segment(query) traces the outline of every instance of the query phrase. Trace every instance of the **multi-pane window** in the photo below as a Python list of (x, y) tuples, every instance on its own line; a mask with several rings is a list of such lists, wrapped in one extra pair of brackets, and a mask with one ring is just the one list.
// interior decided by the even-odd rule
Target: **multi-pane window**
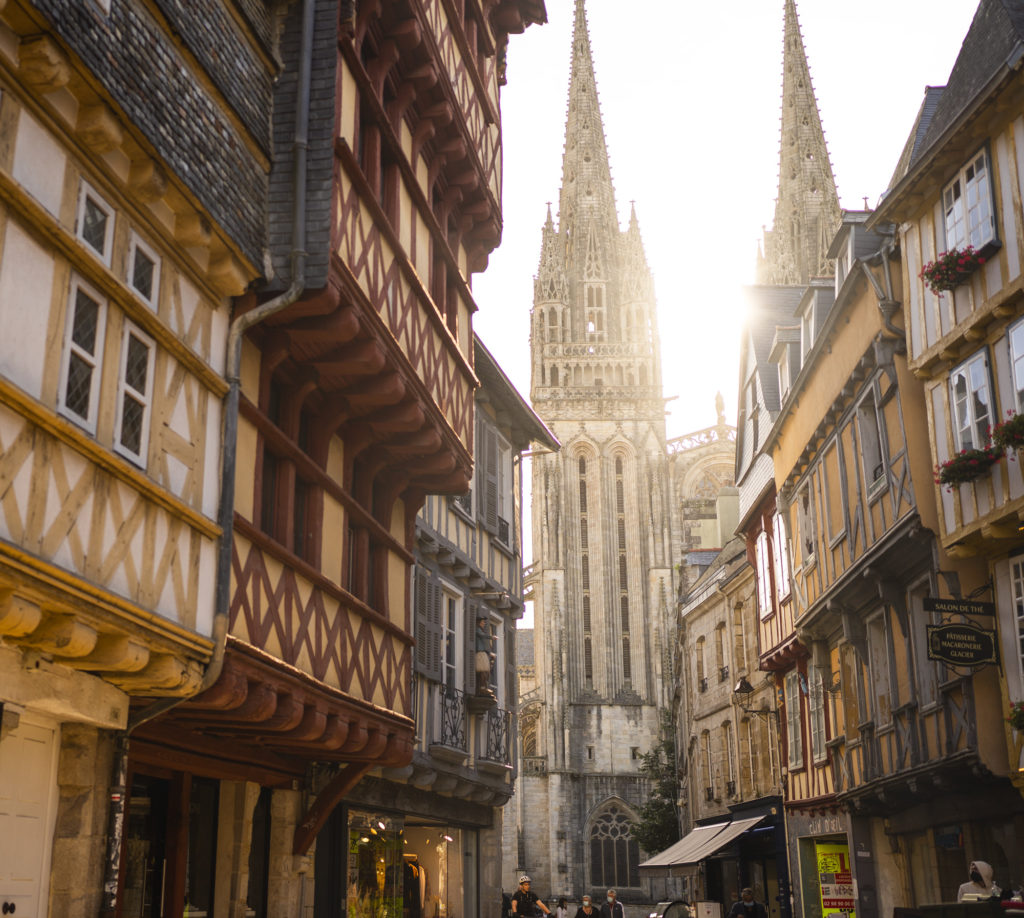
[(735, 742), (732, 722), (726, 722), (723, 726), (724, 754), (725, 754), (725, 769), (727, 784), (727, 791), (729, 796), (736, 796), (735, 752)]
[(94, 291), (77, 278), (73, 278), (71, 285), (65, 332), (65, 343), (59, 401), (60, 410), (94, 433), (96, 426), (103, 344), (105, 329), (106, 302)]
[(628, 689), (631, 683), (630, 611), (628, 589), (628, 568), (626, 544), (626, 527), (624, 489), (624, 465), (621, 457), (615, 457), (615, 467), (616, 530), (618, 565), (618, 581), (620, 605), (620, 625), (622, 633), (622, 661), (625, 684)]
[(112, 209), (91, 186), (83, 182), (80, 190), (77, 220), (77, 237), (106, 264), (110, 264), (114, 224), (114, 213)]
[(118, 383), (117, 412), (115, 431), (115, 450), (144, 466), (148, 441), (152, 401), (155, 344), (151, 338), (131, 323), (126, 323), (123, 336)]
[(1010, 574), (1014, 616), (1016, 627), (1016, 649), (1021, 669), (1021, 674), (1024, 675), (1024, 558), (1019, 557), (1010, 561)]
[(1011, 327), (1008, 333), (1015, 400), (1014, 406), (1017, 412), (1024, 413), (1024, 320), (1021, 320)]
[(640, 886), (639, 865), (639, 846), (631, 831), (632, 819), (621, 807), (613, 804), (595, 819), (590, 832), (591, 864), (590, 886), (619, 888)]
[(946, 245), (947, 250), (958, 249), (971, 245), (978, 249), (995, 238), (995, 228), (989, 172), (986, 152), (982, 150), (975, 154), (943, 191), (943, 199)]
[(805, 565), (809, 563), (814, 559), (816, 543), (816, 532), (815, 528), (813, 496), (809, 481), (799, 491), (797, 497), (797, 509), (803, 559)]
[[(309, 563), (317, 563), (319, 556), (319, 503), (322, 492), (305, 470), (313, 459), (315, 426), (308, 412), (291, 404), (292, 392), (281, 380), (270, 379), (263, 402), (266, 419), (278, 429), (278, 434), (263, 437), (259, 471), (259, 489), (260, 499), (258, 517), (260, 528), (285, 548)], [(345, 540), (347, 588), (370, 605), (374, 603), (379, 571), (376, 565), (377, 547), (368, 530), (354, 524), (351, 517)], [(353, 491), (364, 506), (372, 506), (373, 496), (363, 467), (356, 462), (353, 469)]]
[(786, 675), (784, 683), (785, 713), (785, 723), (787, 743), (787, 760), (789, 769), (798, 769), (803, 767), (803, 749), (801, 723), (800, 674), (793, 670)]
[(144, 302), (156, 309), (158, 304), (160, 263), (159, 256), (141, 240), (133, 234), (130, 248), (127, 279), (129, 285)]
[(786, 598), (790, 592), (789, 561), (784, 519), (782, 513), (777, 513), (773, 519), (773, 554), (776, 596), (780, 601)]
[(876, 493), (880, 489), (885, 478), (885, 464), (883, 452), (883, 441), (880, 430), (880, 420), (874, 400), (873, 391), (869, 393), (859, 404), (856, 410), (857, 426), (861, 449), (860, 450), (864, 482), (869, 493)]
[(823, 677), (820, 669), (812, 665), (809, 669), (809, 688), (808, 697), (812, 758), (815, 763), (823, 761), (826, 756), (826, 719)]
[(988, 438), (988, 429), (994, 419), (991, 396), (987, 352), (983, 349), (954, 369), (950, 376), (950, 388), (954, 428), (957, 450), (984, 448)]
[(442, 682), (448, 689), (454, 689), (459, 687), (460, 636), (462, 632), (459, 613), (460, 607), (459, 599), (446, 592), (443, 597), (443, 639)]
[(884, 611), (868, 622), (867, 631), (869, 655), (869, 683), (871, 695), (870, 699), (872, 716), (877, 725), (889, 724), (892, 719), (892, 708), (899, 703), (894, 700), (890, 676), (889, 651), (885, 615)]

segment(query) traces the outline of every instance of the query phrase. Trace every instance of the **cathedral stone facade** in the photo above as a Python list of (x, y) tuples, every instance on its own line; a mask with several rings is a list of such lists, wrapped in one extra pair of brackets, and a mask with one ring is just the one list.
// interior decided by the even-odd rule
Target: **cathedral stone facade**
[[(661, 712), (669, 706), (675, 569), (683, 539), (671, 520), (679, 499), (667, 441), (654, 290), (634, 209), (624, 231), (618, 221), (583, 0), (577, 0), (558, 224), (549, 212), (544, 225), (531, 324), (532, 403), (563, 445), (559, 453), (538, 456), (533, 468), (533, 542), (535, 563), (529, 574), (535, 613), (532, 674), (520, 704), (521, 772), (514, 808), (518, 838), (507, 838), (507, 862), (530, 874), (537, 892), (577, 896), (614, 887), (625, 902), (648, 898), (637, 869), (642, 856), (629, 826), (648, 793), (639, 758), (658, 742)], [(723, 424), (720, 438), (713, 427), (700, 445), (716, 442), (725, 459), (707, 468), (730, 484), (732, 445)], [(680, 474), (679, 479), (706, 484), (709, 476)], [(516, 882), (509, 868), (506, 884)]]

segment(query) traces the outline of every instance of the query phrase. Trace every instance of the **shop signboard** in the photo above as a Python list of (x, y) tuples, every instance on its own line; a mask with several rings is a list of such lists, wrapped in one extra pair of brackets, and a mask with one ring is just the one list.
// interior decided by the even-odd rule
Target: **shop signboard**
[(816, 843), (816, 857), (820, 888), (822, 918), (855, 918), (856, 897), (848, 844), (840, 843)]
[(932, 597), (925, 597), (923, 601), (923, 607), (925, 611), (938, 613), (946, 615), (975, 615), (995, 616), (995, 603), (971, 600), (957, 599), (943, 599)]
[(983, 629), (971, 624), (957, 624), (927, 625), (927, 659), (939, 661), (951, 666), (966, 667), (976, 667), (998, 663), (996, 635), (994, 630)]

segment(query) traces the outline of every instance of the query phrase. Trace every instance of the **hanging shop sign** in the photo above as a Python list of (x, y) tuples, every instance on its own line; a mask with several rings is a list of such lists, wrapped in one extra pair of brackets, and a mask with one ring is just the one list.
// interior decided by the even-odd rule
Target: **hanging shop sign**
[(933, 612), (948, 615), (962, 615), (973, 616), (978, 615), (995, 616), (995, 603), (958, 599), (943, 599), (932, 597), (924, 597), (923, 602), (923, 607), (926, 612)]
[(998, 655), (995, 631), (981, 628), (970, 624), (945, 624), (941, 625), (927, 625), (928, 658), (958, 667), (977, 667), (998, 663)]

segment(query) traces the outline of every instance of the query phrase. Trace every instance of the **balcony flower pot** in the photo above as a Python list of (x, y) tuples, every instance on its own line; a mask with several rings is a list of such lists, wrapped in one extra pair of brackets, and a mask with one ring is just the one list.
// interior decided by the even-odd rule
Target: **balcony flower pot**
[(928, 288), (938, 295), (945, 291), (952, 290), (966, 282), (972, 274), (987, 260), (975, 250), (973, 246), (968, 246), (962, 249), (953, 249), (939, 254), (935, 261), (929, 262), (923, 266), (919, 274)]
[(1009, 716), (1006, 717), (1006, 720), (1014, 730), (1020, 731), (1024, 731), (1024, 701), (1020, 701), (1011, 703)]
[(1007, 452), (1024, 448), (1024, 414), (1016, 413), (1009, 411), (1007, 419), (995, 425), (990, 431), (990, 438), (993, 445)]
[(992, 445), (984, 448), (964, 450), (955, 455), (945, 462), (938, 464), (935, 469), (936, 474), (935, 483), (942, 485), (956, 485), (976, 480), (986, 473), (991, 467), (1003, 457), (1003, 449)]

